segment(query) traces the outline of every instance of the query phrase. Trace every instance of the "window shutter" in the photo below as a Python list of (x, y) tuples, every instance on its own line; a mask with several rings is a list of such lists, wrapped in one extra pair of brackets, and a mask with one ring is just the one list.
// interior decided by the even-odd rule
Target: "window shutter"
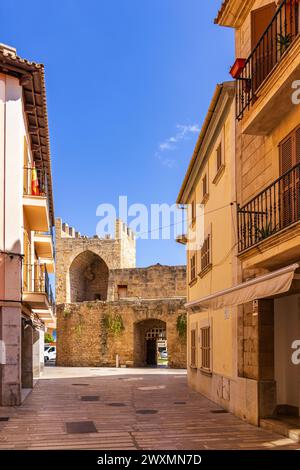
[(267, 28), (276, 12), (276, 5), (274, 2), (269, 4), (255, 10), (251, 11), (251, 39), (252, 51), (258, 43), (263, 34)]
[[(281, 223), (283, 227), (288, 225), (293, 222), (293, 202), (292, 198), (293, 194), (293, 189), (292, 176), (290, 172), (281, 180)], [(280, 150), (280, 170), (282, 175), (289, 171), (293, 167), (294, 163), (293, 153), (294, 134), (293, 134), (281, 143)]]
[(197, 366), (196, 365), (196, 329), (192, 329), (191, 332), (191, 350), (190, 365), (193, 367)]
[(220, 143), (217, 149), (217, 171), (219, 170), (222, 164), (222, 146)]
[(281, 145), (280, 154), (280, 167), (281, 175), (282, 175), (291, 169), (293, 165), (293, 153), (292, 136), (289, 137), (289, 138), (284, 141)]
[(190, 280), (191, 282), (195, 280), (196, 276), (196, 256), (194, 253), (190, 259)]
[(207, 175), (205, 174), (202, 181), (203, 189), (203, 197), (207, 195)]
[[(295, 190), (296, 188), (295, 195), (295, 213), (297, 220), (300, 220), (300, 167), (298, 166), (295, 172)], [(295, 164), (300, 164), (300, 127), (296, 130), (295, 141)]]
[(296, 147), (295, 152), (295, 164), (300, 163), (300, 127), (296, 130), (295, 143)]

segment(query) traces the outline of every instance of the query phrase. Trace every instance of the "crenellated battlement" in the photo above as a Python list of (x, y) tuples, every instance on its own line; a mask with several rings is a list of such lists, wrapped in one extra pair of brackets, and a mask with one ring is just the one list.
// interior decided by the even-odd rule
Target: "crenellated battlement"
[[(90, 236), (83, 235), (74, 228), (66, 223), (63, 223), (61, 218), (57, 218), (55, 223), (56, 235), (56, 297), (58, 303), (74, 301), (74, 297), (73, 292), (81, 290), (77, 287), (81, 282), (81, 276), (86, 276), (90, 280), (87, 284), (92, 290), (93, 286), (92, 277), (92, 272), (97, 271), (97, 267), (102, 259), (102, 267), (97, 275), (97, 279), (108, 277), (103, 274), (106, 268), (109, 271), (116, 269), (133, 268), (136, 266), (136, 243), (135, 236), (132, 230), (118, 218), (115, 222), (115, 232), (114, 237), (107, 235), (103, 237), (99, 237), (98, 235)], [(104, 287), (98, 286), (100, 290), (94, 293), (105, 299), (105, 297), (102, 291), (109, 289), (109, 286)], [(76, 278), (76, 272), (81, 272), (80, 276)], [(86, 265), (86, 270), (81, 267)]]
[(88, 239), (111, 240), (115, 239), (116, 240), (122, 240), (135, 241), (135, 235), (128, 225), (124, 223), (121, 219), (116, 219), (115, 224), (115, 235), (113, 239), (109, 233), (103, 237), (99, 237), (97, 234), (91, 237), (83, 235), (73, 227), (69, 226), (67, 223), (63, 222), (61, 218), (57, 218), (55, 222), (56, 234), (56, 238), (65, 238)]

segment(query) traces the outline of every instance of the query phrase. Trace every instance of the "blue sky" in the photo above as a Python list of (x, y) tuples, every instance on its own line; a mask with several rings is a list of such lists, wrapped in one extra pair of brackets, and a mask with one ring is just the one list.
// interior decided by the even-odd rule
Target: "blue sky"
[[(213, 20), (222, 0), (53, 0), (46, 2), (34, 0), (11, 0), (0, 5), (1, 30), (0, 41), (15, 46), (20, 56), (45, 64), (56, 214), (82, 233), (89, 235), (95, 234), (97, 225), (96, 208), (101, 203), (117, 204), (119, 195), (127, 195), (129, 204), (174, 203), (197, 138), (197, 133), (204, 118), (216, 84), (229, 79), (228, 70), (234, 59), (232, 30), (213, 25)], [(157, 263), (166, 264), (185, 264), (185, 250), (172, 240), (139, 240), (137, 244), (137, 265), (144, 266)]]

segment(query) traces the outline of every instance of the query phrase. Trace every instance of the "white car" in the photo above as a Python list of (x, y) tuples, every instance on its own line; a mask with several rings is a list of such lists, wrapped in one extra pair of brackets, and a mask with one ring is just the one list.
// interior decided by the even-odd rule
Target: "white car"
[(44, 361), (46, 362), (56, 360), (56, 347), (54, 346), (45, 346), (44, 353)]

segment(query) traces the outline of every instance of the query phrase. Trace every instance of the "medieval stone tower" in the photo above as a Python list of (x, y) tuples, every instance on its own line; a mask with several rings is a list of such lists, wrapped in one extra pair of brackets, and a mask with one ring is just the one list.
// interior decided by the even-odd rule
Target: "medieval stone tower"
[(111, 295), (109, 283), (109, 271), (113, 269), (134, 268), (136, 265), (136, 246), (135, 237), (130, 228), (120, 220), (116, 220), (115, 225), (115, 238), (99, 238), (98, 236), (90, 237), (83, 236), (73, 228), (64, 223), (58, 218), (55, 225), (56, 233), (56, 304), (100, 300), (104, 301), (110, 299)]

